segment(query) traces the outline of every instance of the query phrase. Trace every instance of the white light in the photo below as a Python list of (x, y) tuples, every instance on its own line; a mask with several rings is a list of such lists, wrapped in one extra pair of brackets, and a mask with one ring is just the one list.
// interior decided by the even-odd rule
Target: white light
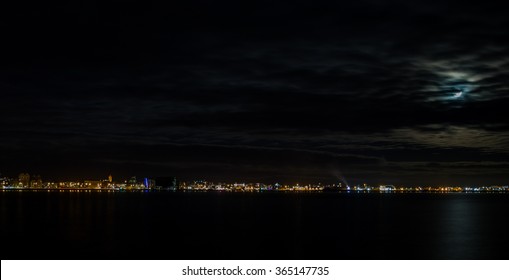
[(458, 98), (462, 96), (463, 92), (464, 91), (459, 90), (461, 91), (455, 93), (453, 97), (456, 98)]

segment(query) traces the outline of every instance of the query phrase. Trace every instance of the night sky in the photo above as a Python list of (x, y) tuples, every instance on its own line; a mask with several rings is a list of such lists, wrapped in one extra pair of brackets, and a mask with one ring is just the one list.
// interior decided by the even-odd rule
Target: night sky
[(173, 175), (182, 180), (238, 181), (276, 183), (334, 183), (345, 180), (349, 183), (429, 185), (442, 184), (509, 184), (509, 10), (506, 2), (424, 1), (207, 1), (82, 1), (56, 4), (16, 2), (2, 8), (1, 27), (0, 102), (0, 173), (15, 177), (21, 172), (40, 175), (46, 180), (106, 178), (110, 173), (116, 179), (132, 176), (152, 176)]

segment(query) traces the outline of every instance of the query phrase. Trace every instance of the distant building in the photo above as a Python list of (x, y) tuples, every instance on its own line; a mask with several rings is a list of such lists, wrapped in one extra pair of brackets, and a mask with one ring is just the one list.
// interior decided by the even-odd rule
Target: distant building
[(11, 180), (9, 178), (5, 177), (0, 174), (0, 186), (3, 187), (8, 186)]
[(30, 187), (33, 188), (41, 188), (43, 187), (42, 180), (40, 175), (33, 175), (30, 181)]
[(143, 184), (145, 188), (147, 188), (151, 189), (155, 187), (156, 185), (156, 181), (154, 179), (148, 178), (144, 178), (143, 180)]
[(135, 187), (137, 184), (137, 180), (136, 176), (133, 176), (128, 180), (127, 185), (129, 187)]
[(392, 185), (380, 185), (379, 190), (382, 191), (392, 191), (396, 190), (396, 187)]
[(22, 187), (29, 187), (30, 185), (30, 175), (27, 173), (21, 173), (20, 175), (19, 173), (18, 179), (19, 185)]
[(93, 180), (88, 180), (84, 181), (84, 186), (85, 188), (96, 189), (100, 189), (102, 187), (102, 183), (101, 181)]

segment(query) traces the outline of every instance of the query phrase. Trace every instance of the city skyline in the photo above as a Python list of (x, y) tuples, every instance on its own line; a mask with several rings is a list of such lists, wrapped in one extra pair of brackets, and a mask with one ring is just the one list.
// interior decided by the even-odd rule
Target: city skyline
[(58, 181), (112, 175), (126, 178), (138, 174), (156, 176), (172, 175), (187, 180), (198, 178), (228, 182), (238, 178), (251, 182), (338, 182), (345, 179), (356, 184), (389, 182), (396, 185), (506, 185), (509, 181), (509, 120), (505, 112), (509, 105), (509, 22), (506, 2), (486, 1), (474, 4), (453, 0), (439, 2), (393, 0), (382, 3), (372, 0), (331, 2), (274, 1), (195, 1), (165, 3), (131, 1), (119, 3), (71, 2), (64, 6), (53, 7), (45, 3), (29, 6), (11, 3), (13, 12), (3, 18), (5, 50), (0, 67), (1, 111), (0, 171), (13, 177), (24, 171)]
[(300, 182), (276, 181), (272, 182), (262, 181), (246, 181), (241, 178), (235, 178), (229, 181), (215, 181), (204, 178), (184, 179), (173, 176), (133, 176), (121, 178), (115, 178), (110, 174), (103, 178), (95, 178), (91, 177), (68, 180), (48, 180), (37, 174), (21, 173), (16, 177), (3, 176), (0, 172), (0, 187), (5, 190), (42, 189), (56, 189), (117, 190), (164, 189), (198, 191), (208, 191), (212, 190), (221, 191), (270, 191), (274, 190), (293, 191), (361, 191), (365, 192), (378, 191), (445, 192), (509, 192), (509, 185), (477, 184), (440, 184), (436, 185), (423, 183), (407, 185), (395, 185), (390, 182), (381, 182), (374, 184), (347, 181), (346, 178), (341, 178), (337, 181), (311, 182)]

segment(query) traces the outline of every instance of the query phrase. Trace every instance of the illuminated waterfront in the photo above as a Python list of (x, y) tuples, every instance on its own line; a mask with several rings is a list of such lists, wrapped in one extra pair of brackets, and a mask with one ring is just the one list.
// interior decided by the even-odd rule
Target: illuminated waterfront
[(362, 189), (342, 190), (338, 189), (334, 190), (329, 190), (317, 187), (318, 188), (291, 188), (293, 187), (278, 189), (244, 188), (202, 189), (187, 188), (169, 189), (165, 189), (133, 188), (87, 188), (85, 187), (79, 188), (24, 188), (4, 186), (2, 191), (41, 191), (80, 192), (124, 192), (128, 191), (141, 192), (158, 192), (163, 191), (186, 192), (284, 192), (290, 193), (291, 192), (314, 192), (319, 193), (323, 192), (328, 193), (332, 192), (343, 193), (509, 193), (509, 189), (505, 186), (473, 187), (434, 187), (402, 188), (391, 190), (380, 190), (379, 188), (375, 188), (368, 190)]
[(484, 186), (450, 186), (446, 185), (438, 186), (399, 186), (386, 184), (373, 186), (364, 183), (351, 186), (345, 183), (329, 184), (315, 183), (317, 184), (286, 184), (274, 183), (270, 184), (262, 183), (237, 183), (214, 182), (203, 180), (198, 180), (187, 182), (179, 182), (176, 177), (154, 177), (156, 178), (144, 177), (139, 179), (135, 176), (119, 181), (114, 181), (111, 175), (102, 180), (89, 180), (67, 181), (54, 182), (50, 181), (43, 181), (40, 176), (36, 175), (31, 177), (28, 173), (22, 173), (16, 178), (0, 177), (0, 185), (5, 190), (71, 190), (75, 191), (86, 190), (125, 191), (140, 190), (147, 191), (160, 190), (183, 191), (208, 191), (231, 192), (264, 192), (268, 191), (285, 192), (363, 192), (367, 193), (374, 192), (418, 192), (422, 193), (437, 192), (447, 193), (456, 192), (498, 192), (500, 193), (509, 192), (509, 186), (506, 185), (502, 186), (494, 185)]

